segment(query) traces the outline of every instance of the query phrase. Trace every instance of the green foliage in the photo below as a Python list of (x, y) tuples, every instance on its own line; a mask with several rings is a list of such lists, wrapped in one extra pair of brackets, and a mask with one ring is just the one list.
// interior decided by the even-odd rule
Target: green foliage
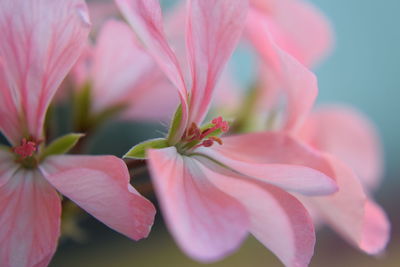
[(170, 144), (171, 142), (171, 145), (174, 145), (173, 140), (182, 122), (182, 105), (179, 105), (177, 109), (171, 122), (171, 125), (169, 130), (167, 139)]
[(51, 144), (47, 146), (41, 154), (39, 159), (43, 159), (51, 155), (55, 155), (64, 154), (66, 153), (75, 146), (81, 137), (85, 135), (77, 133), (76, 133), (72, 133), (63, 136), (54, 140)]
[(164, 138), (158, 138), (156, 139), (152, 139), (138, 144), (133, 147), (123, 156), (124, 158), (141, 159), (146, 159), (146, 151), (149, 149), (159, 149), (164, 148), (169, 146), (168, 140)]

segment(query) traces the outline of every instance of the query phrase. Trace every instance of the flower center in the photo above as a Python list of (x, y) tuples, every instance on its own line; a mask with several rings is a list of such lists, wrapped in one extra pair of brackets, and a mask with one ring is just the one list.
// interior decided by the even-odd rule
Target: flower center
[(15, 153), (16, 157), (16, 161), (26, 168), (32, 168), (36, 167), (38, 162), (35, 156), (36, 151), (37, 152), (40, 141), (28, 140), (25, 138), (23, 138), (20, 145), (18, 146), (13, 147), (12, 150)]
[(181, 141), (178, 148), (183, 152), (197, 148), (202, 146), (206, 147), (210, 147), (215, 143), (222, 145), (222, 141), (219, 137), (221, 134), (229, 131), (229, 125), (227, 121), (224, 121), (222, 116), (215, 118), (208, 124), (200, 128), (194, 123), (187, 129), (182, 137)]

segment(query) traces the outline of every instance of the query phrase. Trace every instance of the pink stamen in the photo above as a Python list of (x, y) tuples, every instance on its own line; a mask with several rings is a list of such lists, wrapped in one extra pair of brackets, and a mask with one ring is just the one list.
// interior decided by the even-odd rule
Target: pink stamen
[(13, 152), (21, 156), (22, 159), (24, 159), (33, 155), (37, 150), (37, 145), (36, 143), (32, 141), (28, 141), (24, 138), (23, 138), (20, 146), (17, 146), (13, 148)]
[(227, 132), (229, 129), (229, 125), (227, 121), (224, 121), (222, 117), (220, 116), (214, 119), (210, 122), (215, 125), (214, 126), (210, 128), (203, 131), (201, 135), (201, 139), (202, 139), (211, 134), (215, 131), (219, 129), (221, 129), (222, 132)]

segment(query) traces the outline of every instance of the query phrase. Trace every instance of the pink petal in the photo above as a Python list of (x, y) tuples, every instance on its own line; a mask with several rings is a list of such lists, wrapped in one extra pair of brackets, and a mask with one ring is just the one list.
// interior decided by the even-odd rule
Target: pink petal
[(248, 226), (248, 216), (242, 205), (211, 184), (201, 169), (201, 163), (188, 157), (179, 155), (174, 147), (148, 151), (150, 168), (157, 195), (163, 210), (163, 214), (169, 228), (181, 249), (194, 259), (204, 262), (208, 262), (220, 259), (237, 248), (246, 235)]
[(365, 203), (365, 209), (363, 231), (362, 239), (359, 246), (364, 251), (370, 254), (378, 254), (384, 250), (389, 240), (390, 236), (390, 223), (384, 211), (377, 204), (370, 200)]
[(66, 196), (88, 212), (111, 228), (135, 240), (143, 238), (147, 236), (153, 223), (155, 212), (154, 206), (146, 199), (139, 194), (129, 183), (129, 175), (126, 166), (122, 160), (112, 156), (54, 156), (47, 159), (41, 167), (45, 177), (59, 192)]
[(172, 87), (173, 86), (170, 81), (166, 79), (164, 75), (156, 70), (149, 72), (148, 76), (137, 90), (131, 92), (131, 94), (126, 97), (130, 99), (130, 105), (126, 111), (122, 114), (123, 118), (133, 120), (150, 120), (159, 122), (160, 121), (169, 121), (173, 116), (175, 110), (179, 103), (179, 99), (176, 95), (171, 93)]
[(336, 173), (336, 181), (339, 187), (339, 191), (334, 195), (322, 197), (316, 197), (307, 199), (313, 206), (321, 217), (332, 227), (347, 240), (367, 253), (373, 254), (381, 252), (386, 245), (389, 237), (389, 224), (383, 211), (375, 204), (368, 199), (364, 192), (361, 184), (358, 179), (352, 171), (339, 161), (331, 157), (329, 159)]
[(250, 214), (251, 225), (250, 230), (253, 235), (268, 248), (287, 266), (307, 266), (313, 254), (315, 239), (313, 224), (306, 210), (299, 201), (289, 194), (284, 191), (272, 186), (259, 183), (253, 183), (238, 175), (220, 167), (211, 161), (198, 156), (196, 158), (204, 164), (201, 168), (207, 178), (222, 191), (237, 199), (247, 210)]
[[(277, 45), (273, 40), (270, 33), (271, 29), (262, 14), (254, 9), (250, 9), (247, 24), (247, 34), (253, 45), (262, 58), (266, 73), (272, 76), (273, 84), (263, 84), (262, 86), (266, 88), (270, 86), (275, 86), (279, 88), (278, 92), (282, 92), (286, 101), (285, 112), (285, 121), (282, 129), (289, 131), (296, 131), (302, 124), (305, 119), (308, 115), (313, 105), (318, 92), (316, 76)], [(278, 89), (272, 88), (275, 92)]]
[(284, 49), (288, 53), (293, 56), (299, 61), (307, 66), (311, 66), (318, 62), (331, 50), (333, 35), (330, 24), (326, 17), (317, 8), (307, 1), (299, 0), (275, 0), (271, 1), (259, 0), (252, 0), (253, 6), (264, 14), (264, 16), (269, 18), (269, 22), (275, 30), (271, 32), (274, 40), (280, 48)]
[(0, 105), (0, 132), (7, 138), (10, 143), (15, 144), (19, 142), (18, 138), (22, 130), (22, 124), (19, 119), (18, 114), (17, 108), (13, 99), (12, 92), (13, 91), (7, 90), (8, 85), (7, 85), (5, 73), (6, 69), (5, 62), (0, 55), (0, 88), (1, 92)]
[(155, 0), (115, 0), (121, 11), (145, 45), (160, 67), (176, 87), (178, 90), (182, 106), (183, 115), (182, 122), (176, 135), (173, 141), (176, 142), (182, 135), (186, 127), (187, 117), (188, 94), (184, 79), (184, 75), (175, 54), (169, 45), (164, 34), (162, 14), (159, 1)]
[(172, 93), (173, 87), (156, 65), (154, 61), (141, 46), (134, 33), (125, 23), (114, 20), (109, 20), (103, 27), (98, 35), (97, 44), (94, 49), (92, 75), (94, 94), (94, 107), (95, 111), (100, 111), (111, 106), (123, 103), (129, 104), (129, 108), (132, 107), (127, 113), (131, 115), (131, 118), (137, 118), (144, 119), (148, 118), (155, 119), (166, 118), (170, 119), (174, 110), (178, 102), (175, 95)]
[(48, 265), (56, 249), (59, 235), (61, 208), (59, 196), (38, 171), (30, 170), (20, 169), (12, 173), (10, 172), (0, 174), (0, 180), (8, 180), (0, 188), (0, 265), (5, 267), (18, 266), (25, 267), (35, 266), (39, 267)]
[(207, 113), (215, 86), (222, 71), (227, 61), (235, 48), (243, 30), (247, 13), (248, 1), (242, 0), (190, 0), (188, 6), (187, 47), (193, 82), (192, 87), (190, 109), (190, 122), (201, 123)]
[[(2, 35), (2, 41), (0, 45), (0, 56), (3, 62), (2, 75), (5, 79), (5, 87), (1, 88), (2, 94), (6, 95), (6, 105), (14, 105), (15, 107), (9, 111), (8, 116), (15, 117), (12, 121), (18, 120), (27, 131), (26, 135), (32, 135), (36, 138), (42, 138), (42, 128), (47, 107), (56, 90), (78, 57), (85, 43), (90, 27), (85, 3), (81, 0), (62, 0), (58, 1), (48, 0), (41, 1), (35, 0), (28, 1), (24, 0), (1, 0), (0, 5), (0, 31)], [(10, 125), (10, 123), (3, 125), (3, 120), (0, 120), (0, 128), (5, 130), (7, 137), (15, 143), (20, 142), (22, 131), (17, 136), (15, 131), (5, 129)], [(8, 95), (12, 96), (12, 100), (9, 99)], [(0, 100), (0, 104), (5, 100)]]
[(356, 173), (365, 187), (371, 190), (376, 188), (380, 182), (382, 175), (383, 164), (382, 159), (382, 149), (376, 129), (368, 119), (361, 113), (351, 108), (342, 106), (327, 106), (320, 108), (313, 113), (307, 121), (302, 130), (302, 138), (307, 142), (313, 145), (318, 149), (329, 153), (339, 158), (356, 172)]
[(204, 149), (200, 148), (196, 150), (196, 154), (202, 154), (215, 160), (235, 171), (250, 178), (280, 187), (287, 190), (307, 195), (319, 195), (330, 194), (336, 192), (337, 188), (332, 177), (334, 177), (330, 166), (323, 156), (310, 148), (299, 143), (294, 139), (284, 134), (265, 132), (267, 133), (246, 134), (223, 138), (224, 145)]

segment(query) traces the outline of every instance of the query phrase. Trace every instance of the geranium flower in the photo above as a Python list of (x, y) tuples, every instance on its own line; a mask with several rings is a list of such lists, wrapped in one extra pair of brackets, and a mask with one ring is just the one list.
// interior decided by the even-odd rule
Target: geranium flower
[(167, 42), (164, 34), (161, 9), (157, 0), (116, 0), (125, 16), (157, 62), (178, 89), (181, 103), (171, 124), (168, 138), (151, 140), (133, 147), (125, 156), (135, 158), (148, 158), (151, 175), (168, 226), (181, 249), (196, 260), (207, 262), (220, 259), (237, 248), (248, 232), (252, 234), (271, 250), (288, 266), (306, 266), (312, 256), (315, 239), (313, 227), (307, 212), (297, 199), (285, 191), (309, 195), (323, 195), (335, 192), (337, 188), (329, 176), (330, 170), (323, 158), (285, 134), (275, 133), (250, 134), (231, 137), (219, 137), (230, 128), (228, 123), (220, 117), (213, 119), (210, 123), (200, 127), (208, 110), (214, 89), (221, 72), (240, 38), (246, 19), (248, 4), (247, 0), (188, 0), (186, 32), (188, 62), (191, 72), (191, 78), (188, 83), (192, 87), (189, 92), (184, 73), (176, 55)]
[[(282, 50), (273, 40), (263, 17), (259, 12), (252, 11), (249, 17), (247, 34), (261, 59), (259, 77), (258, 90), (255, 94), (253, 105), (255, 108), (249, 116), (258, 117), (261, 113), (267, 116), (262, 117), (264, 128), (273, 131), (283, 131), (299, 141), (307, 143), (324, 154), (334, 172), (334, 177), (340, 189), (335, 195), (311, 198), (297, 197), (308, 207), (317, 214), (318, 218), (330, 225), (349, 242), (360, 249), (370, 254), (376, 254), (384, 250), (389, 238), (390, 225), (383, 210), (369, 196), (369, 189), (364, 190), (376, 182), (379, 166), (380, 154), (375, 135), (368, 124), (352, 112), (340, 110), (323, 114), (310, 114), (317, 94), (317, 86), (304, 79), (305, 68), (298, 62), (294, 64), (288, 65), (289, 60), (293, 62), (293, 58)], [(364, 189), (362, 183), (368, 184)], [(370, 167), (363, 167), (366, 163)]]
[(59, 155), (68, 150), (78, 139), (80, 135), (69, 135), (54, 142), (49, 147), (44, 147), (43, 125), (47, 108), (57, 88), (78, 57), (85, 43), (90, 28), (90, 24), (84, 1), (78, 0), (2, 0), (0, 4), (0, 29), (2, 36), (0, 43), (0, 130), (12, 146), (0, 148), (0, 266), (46, 266), (55, 252), (60, 231), (61, 200), (57, 191), (64, 195), (110, 227), (135, 240), (146, 237), (152, 224), (155, 211), (153, 205), (139, 194), (129, 183), (129, 174), (123, 161), (112, 156), (77, 156)]

